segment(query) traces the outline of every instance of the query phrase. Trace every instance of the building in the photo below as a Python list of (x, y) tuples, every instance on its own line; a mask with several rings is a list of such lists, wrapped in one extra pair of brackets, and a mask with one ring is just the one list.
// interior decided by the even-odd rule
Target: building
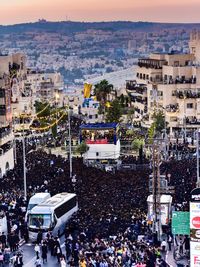
[(89, 149), (84, 155), (84, 159), (91, 161), (113, 160), (117, 160), (119, 158), (120, 154), (120, 141), (118, 135), (118, 124), (116, 123), (90, 123), (82, 125), (81, 124), (80, 131), (80, 142), (84, 141), (89, 147)]
[(14, 157), (13, 142), (12, 119), (12, 110), (11, 106), (12, 96), (12, 79), (20, 74), (23, 75), (24, 63), (24, 59), (22, 54), (16, 54), (14, 55), (6, 55), (0, 56), (0, 177), (6, 174), (7, 170), (14, 168)]
[(155, 53), (150, 55), (149, 58), (142, 58), (138, 60), (137, 76), (136, 81), (127, 81), (126, 90), (133, 100), (136, 112), (136, 117), (142, 121), (143, 125), (149, 127), (153, 121), (152, 116), (156, 110), (162, 110), (165, 115), (166, 121), (171, 131), (183, 128), (191, 129), (196, 128), (200, 125), (200, 43), (200, 32), (193, 32), (189, 43), (190, 49), (190, 53), (185, 54), (173, 51), (170, 53)]

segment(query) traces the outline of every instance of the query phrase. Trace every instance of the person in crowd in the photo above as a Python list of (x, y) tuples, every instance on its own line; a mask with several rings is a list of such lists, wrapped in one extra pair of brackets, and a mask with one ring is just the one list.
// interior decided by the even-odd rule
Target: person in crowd
[(35, 266), (37, 267), (41, 267), (42, 266), (41, 263), (42, 265), (40, 257), (38, 255), (35, 262)]
[(42, 253), (43, 264), (44, 263), (46, 262), (47, 264), (47, 257), (48, 249), (46, 241), (42, 241), (41, 249)]
[(40, 248), (39, 244), (36, 243), (35, 247), (34, 248), (35, 254), (36, 252), (36, 257), (38, 258), (40, 254)]

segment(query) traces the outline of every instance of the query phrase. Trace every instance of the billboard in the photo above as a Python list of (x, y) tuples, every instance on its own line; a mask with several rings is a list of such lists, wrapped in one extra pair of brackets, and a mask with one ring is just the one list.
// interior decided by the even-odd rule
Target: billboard
[(190, 265), (192, 267), (200, 267), (200, 188), (194, 188), (196, 189), (192, 190), (190, 200), (191, 200), (190, 205), (190, 262), (191, 260)]
[(190, 248), (191, 250), (191, 255), (190, 259), (191, 261), (190, 266), (193, 267), (200, 267), (200, 243), (195, 242), (191, 242)]

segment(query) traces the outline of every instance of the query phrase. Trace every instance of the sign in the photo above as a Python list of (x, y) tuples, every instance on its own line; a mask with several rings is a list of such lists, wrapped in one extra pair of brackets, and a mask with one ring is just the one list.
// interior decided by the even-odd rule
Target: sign
[(191, 242), (190, 244), (191, 248), (190, 247), (191, 251), (191, 262), (190, 266), (193, 267), (200, 267), (200, 244), (195, 242)]
[(193, 267), (200, 267), (200, 188), (196, 188), (191, 191), (190, 201), (190, 266)]
[(183, 212), (175, 211), (173, 212), (172, 213), (172, 232), (173, 234), (184, 235), (190, 235), (190, 213), (188, 212)]
[(200, 202), (190, 202), (190, 229), (196, 229), (200, 230)]
[(191, 191), (191, 197), (190, 195), (191, 200), (189, 201), (194, 202), (200, 202), (200, 188), (196, 188)]
[(191, 241), (198, 242), (200, 242), (200, 230), (195, 229), (191, 229), (190, 232), (190, 237)]

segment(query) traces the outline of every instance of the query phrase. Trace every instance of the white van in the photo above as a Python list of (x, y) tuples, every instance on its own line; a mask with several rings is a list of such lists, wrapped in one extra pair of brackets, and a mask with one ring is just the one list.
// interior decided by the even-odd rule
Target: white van
[(40, 204), (45, 201), (51, 197), (50, 193), (37, 193), (31, 197), (28, 204), (27, 211), (25, 218), (25, 221), (27, 221), (28, 217), (28, 215), (33, 208), (39, 204)]
[[(171, 214), (172, 197), (173, 196), (169, 195), (162, 194), (160, 197), (160, 205), (161, 211), (160, 209), (161, 221), (161, 226), (168, 225), (171, 219)], [(147, 199), (148, 207), (148, 220), (153, 222), (154, 215), (153, 210), (153, 195), (149, 195)]]

